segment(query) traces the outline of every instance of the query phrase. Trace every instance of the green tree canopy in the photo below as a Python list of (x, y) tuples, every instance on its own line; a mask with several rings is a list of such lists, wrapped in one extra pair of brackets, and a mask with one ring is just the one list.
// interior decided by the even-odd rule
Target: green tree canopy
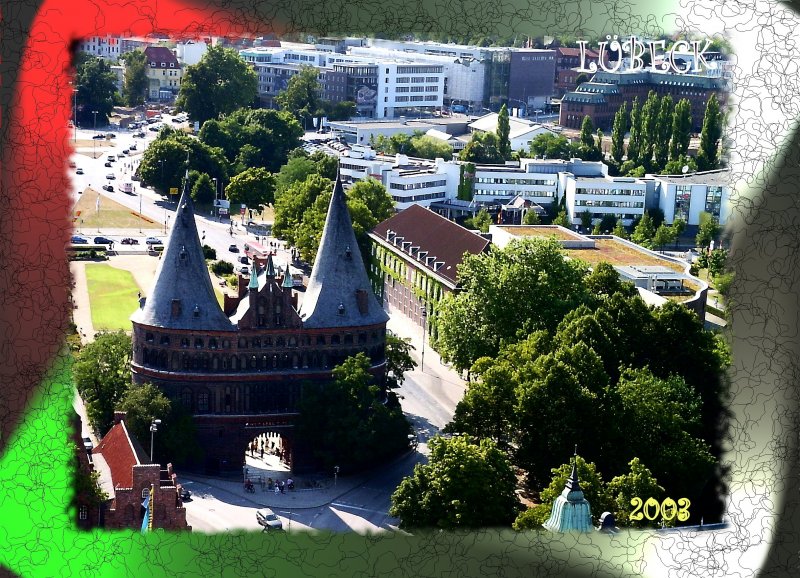
[(316, 174), (312, 174), (302, 181), (297, 181), (278, 195), (275, 201), (275, 212), (272, 232), (276, 237), (287, 240), (294, 245), (297, 241), (297, 229), (303, 219), (304, 212), (311, 207), (319, 196), (332, 191), (333, 182)]
[(624, 149), (624, 138), (627, 131), (629, 119), (628, 120), (627, 103), (625, 101), (615, 114), (612, 129), (612, 133), (611, 137), (612, 141), (611, 154), (612, 158), (619, 164), (623, 163)]
[(276, 177), (264, 168), (257, 167), (247, 169), (243, 172), (233, 177), (225, 189), (225, 195), (232, 204), (245, 204), (248, 208), (259, 209), (275, 203)]
[(149, 85), (149, 81), (146, 75), (146, 57), (143, 51), (137, 49), (126, 54), (121, 57), (125, 64), (125, 78), (123, 86), (122, 95), (124, 101), (126, 105), (132, 107), (140, 105), (144, 103)]
[(486, 209), (481, 209), (472, 217), (465, 219), (464, 226), (469, 229), (476, 229), (483, 233), (488, 233), (489, 227), (493, 222), (492, 218)]
[(304, 384), (297, 429), (298, 437), (312, 448), (316, 458), (327, 470), (337, 465), (345, 472), (360, 469), (396, 454), (407, 447), (410, 427), (399, 407), (389, 407), (381, 401), (380, 388), (376, 385), (369, 371), (371, 361), (362, 353), (358, 353), (333, 369), (334, 382), (325, 384), (308, 383)]
[(137, 170), (143, 184), (147, 186), (153, 186), (163, 194), (167, 194), (170, 188), (181, 188), (187, 167), (187, 155), (189, 163), (188, 168), (223, 180), (228, 179), (228, 164), (220, 149), (210, 147), (191, 136), (170, 130), (164, 130), (143, 153), (141, 162)]
[[(104, 126), (108, 124), (108, 117), (113, 109), (116, 90), (116, 75), (112, 72), (109, 64), (101, 58), (89, 57), (77, 67), (76, 83), (77, 89), (77, 115), (78, 124), (82, 126), (94, 126), (95, 116), (98, 126)], [(97, 114), (93, 114), (95, 110)]]
[(441, 528), (445, 529), (508, 526), (516, 515), (519, 507), (514, 491), (516, 483), (514, 472), (507, 457), (491, 440), (485, 439), (476, 442), (465, 436), (455, 436), (450, 439), (438, 437), (431, 439), (428, 444), (430, 452), (429, 461), (426, 465), (417, 464), (411, 476), (404, 479), (392, 496), (390, 515), (400, 518), (400, 528)]
[(720, 227), (717, 223), (713, 216), (709, 213), (702, 211), (699, 216), (699, 225), (696, 240), (697, 246), (704, 249), (709, 247), (712, 240), (714, 240), (720, 231)]
[(390, 389), (394, 389), (400, 386), (404, 381), (406, 372), (414, 369), (417, 365), (411, 356), (411, 351), (415, 350), (409, 338), (401, 338), (387, 333), (386, 342), (386, 355), (387, 387)]
[(460, 159), (464, 161), (479, 164), (502, 164), (504, 159), (500, 151), (500, 144), (497, 135), (493, 132), (475, 132), (463, 150), (460, 154)]
[(672, 134), (672, 128), (674, 123), (673, 112), (674, 106), (672, 97), (668, 94), (662, 97), (659, 108), (656, 120), (654, 151), (654, 158), (656, 170), (665, 166), (669, 158), (670, 146), (670, 141)]
[(186, 66), (176, 104), (181, 109), (187, 112), (192, 119), (202, 124), (209, 119), (216, 119), (223, 115), (227, 115), (240, 108), (250, 106), (256, 99), (258, 93), (256, 73), (239, 55), (235, 50), (220, 46), (211, 46), (196, 65)]
[(281, 109), (294, 115), (307, 129), (310, 125), (307, 121), (312, 117), (321, 115), (322, 111), (320, 95), (321, 87), (317, 77), (319, 73), (317, 68), (310, 66), (302, 66), (299, 72), (290, 78), (285, 89), (275, 98)]
[(564, 259), (560, 245), (554, 240), (527, 239), (486, 254), (466, 256), (458, 270), (458, 280), (463, 290), (456, 294), (448, 294), (440, 304), (437, 345), (440, 354), (460, 371), (467, 370), (479, 357), (496, 355), (502, 339), (514, 339), (519, 330), (530, 331), (545, 328), (554, 329), (562, 316), (583, 301), (587, 291), (583, 281), (586, 271), (585, 265)]
[[(633, 167), (638, 166), (642, 155), (643, 139), (643, 122), (642, 113), (639, 102), (638, 96), (634, 98), (630, 116), (630, 133), (627, 151), (627, 158)], [(624, 171), (620, 171), (624, 174)]]
[(700, 171), (717, 169), (719, 165), (719, 150), (720, 146), (719, 142), (722, 135), (723, 123), (723, 118), (720, 111), (719, 103), (715, 94), (712, 93), (707, 102), (703, 122), (700, 138), (700, 146), (697, 155), (697, 164)]
[(691, 104), (689, 100), (684, 98), (679, 101), (675, 107), (673, 114), (672, 129), (669, 157), (670, 161), (676, 160), (687, 155), (690, 142), (692, 125), (691, 108)]
[(508, 109), (504, 103), (500, 109), (498, 116), (497, 132), (496, 132), (498, 140), (498, 151), (501, 157), (505, 160), (509, 160), (511, 157), (511, 145), (509, 137), (510, 133), (510, 125)]
[(73, 366), (73, 375), (76, 387), (86, 405), (88, 419), (92, 427), (103, 436), (113, 424), (114, 412), (131, 384), (130, 359), (132, 348), (131, 337), (121, 331), (113, 333), (100, 332), (96, 335), (94, 340), (81, 349)]
[[(608, 495), (613, 502), (614, 514), (618, 525), (640, 528), (658, 526), (662, 518), (652, 521), (643, 518), (637, 521), (631, 519), (631, 514), (634, 508), (631, 504), (632, 498), (639, 498), (644, 502), (649, 498), (654, 498), (660, 503), (665, 495), (665, 489), (659, 485), (656, 479), (638, 457), (632, 459), (629, 463), (629, 471), (625, 474), (613, 478), (606, 486)], [(671, 526), (675, 524), (675, 518), (665, 523)]]
[(195, 202), (203, 204), (209, 204), (213, 202), (215, 198), (215, 186), (211, 179), (207, 173), (200, 173), (192, 186), (191, 193), (191, 197)]
[(558, 135), (547, 132), (536, 136), (530, 143), (530, 154), (534, 156), (549, 159), (557, 159), (568, 160), (575, 156), (575, 147), (572, 146), (567, 138), (562, 135)]

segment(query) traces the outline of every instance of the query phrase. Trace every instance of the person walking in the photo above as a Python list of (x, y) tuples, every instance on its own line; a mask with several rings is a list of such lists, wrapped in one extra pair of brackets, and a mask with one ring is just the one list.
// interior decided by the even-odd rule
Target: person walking
[(280, 492), (281, 494), (285, 493), (284, 490), (285, 485), (283, 481), (282, 480), (279, 482)]

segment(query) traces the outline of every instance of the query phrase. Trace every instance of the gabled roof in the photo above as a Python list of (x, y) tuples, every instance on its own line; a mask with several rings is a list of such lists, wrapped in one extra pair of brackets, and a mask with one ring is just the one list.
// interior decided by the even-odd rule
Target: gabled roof
[(144, 307), (137, 310), (131, 317), (132, 322), (161, 328), (232, 331), (234, 327), (218, 304), (206, 265), (196, 226), (192, 200), (186, 186), (179, 202), (171, 230), (156, 273), (154, 283), (146, 298)]
[(347, 207), (341, 180), (337, 175), (319, 247), (307, 289), (299, 313), (306, 328), (364, 326), (387, 323), (388, 317), (373, 293), (358, 247)]
[(151, 62), (155, 62), (157, 67), (161, 67), (162, 62), (169, 64), (169, 63), (173, 63), (175, 68), (180, 68), (180, 64), (176, 56), (169, 48), (161, 46), (150, 46), (144, 49), (144, 53), (146, 57), (146, 66), (149, 67)]
[(93, 454), (101, 454), (109, 468), (111, 476), (113, 487), (130, 488), (133, 482), (132, 473), (132, 466), (151, 463), (149, 459), (140, 445), (128, 432), (123, 419), (113, 426), (92, 451)]
[(486, 250), (489, 244), (488, 240), (420, 205), (413, 205), (377, 225), (371, 232), (371, 236), (379, 238), (382, 243), (396, 247), (398, 251), (405, 253), (420, 268), (432, 271), (449, 281), (453, 287), (456, 283), (457, 266), (462, 262), (464, 253), (478, 254)]

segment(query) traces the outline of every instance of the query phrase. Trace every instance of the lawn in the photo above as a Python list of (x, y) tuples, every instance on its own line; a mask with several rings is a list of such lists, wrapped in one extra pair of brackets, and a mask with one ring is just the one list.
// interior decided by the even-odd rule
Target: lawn
[(136, 309), (138, 305), (138, 293), (140, 289), (129, 271), (118, 269), (106, 264), (89, 263), (85, 267), (93, 326), (95, 330), (109, 330), (113, 331), (121, 329), (127, 331), (131, 330), (130, 316)]
[[(73, 210), (73, 217), (77, 219), (74, 225), (75, 231), (80, 228), (95, 229), (104, 227), (109, 228), (126, 228), (133, 229), (138, 228), (155, 229), (163, 227), (163, 223), (158, 223), (144, 216), (139, 216), (138, 212), (130, 209), (106, 197), (101, 197), (99, 211), (96, 204), (99, 193), (91, 187), (86, 189), (80, 197)], [(124, 194), (118, 191), (114, 194)]]

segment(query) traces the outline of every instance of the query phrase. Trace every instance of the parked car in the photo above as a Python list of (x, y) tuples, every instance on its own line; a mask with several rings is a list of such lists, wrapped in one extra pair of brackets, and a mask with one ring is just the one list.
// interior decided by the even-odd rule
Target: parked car
[(112, 244), (114, 241), (108, 238), (101, 236), (99, 236), (94, 238), (94, 244)]
[(243, 275), (249, 275), (250, 273), (249, 267), (245, 265), (240, 268), (240, 273)]
[(107, 184), (102, 186), (102, 189), (107, 191), (109, 192), (113, 192), (114, 190), (113, 186), (109, 184)]
[(72, 236), (71, 239), (71, 243), (74, 244), (87, 244), (89, 243), (88, 239), (84, 238), (80, 236)]
[(83, 175), (81, 174), (85, 174), (84, 173), (83, 169), (79, 167), (79, 168), (76, 169), (76, 174)]
[(106, 175), (106, 178), (110, 180), (115, 180), (116, 177), (115, 176), (113, 173), (110, 173)]
[(229, 251), (234, 253), (238, 253), (239, 251), (238, 245), (232, 244), (229, 247)]
[(245, 255), (244, 255), (239, 258), (239, 262), (243, 264), (249, 264), (249, 260), (247, 256)]
[(110, 161), (106, 161), (104, 164), (105, 167), (112, 167), (112, 163)]
[(140, 242), (136, 239), (132, 238), (123, 238), (121, 242), (124, 245), (138, 245), (139, 243)]
[(271, 530), (282, 530), (282, 522), (270, 508), (264, 508), (256, 511), (257, 522), (264, 528), (264, 531)]
[(144, 131), (140, 131), (140, 132), (134, 134), (133, 136), (139, 138), (144, 138), (146, 135)]
[(98, 134), (100, 133), (93, 135), (92, 139), (103, 139), (106, 137), (102, 134)]
[(148, 237), (145, 241), (147, 245), (163, 245), (163, 243), (160, 239), (153, 237)]
[(82, 438), (82, 439), (84, 447), (85, 448), (87, 452), (91, 452), (94, 446), (93, 447), (93, 443), (90, 438), (90, 437), (86, 436)]
[(129, 153), (129, 149), (125, 149), (122, 151), (122, 155), (127, 155)]
[(109, 133), (105, 136), (108, 138), (115, 138), (116, 136), (116, 134), (114, 133)]
[(129, 150), (129, 151), (133, 151), (137, 150), (137, 145), (134, 143), (130, 145)]

